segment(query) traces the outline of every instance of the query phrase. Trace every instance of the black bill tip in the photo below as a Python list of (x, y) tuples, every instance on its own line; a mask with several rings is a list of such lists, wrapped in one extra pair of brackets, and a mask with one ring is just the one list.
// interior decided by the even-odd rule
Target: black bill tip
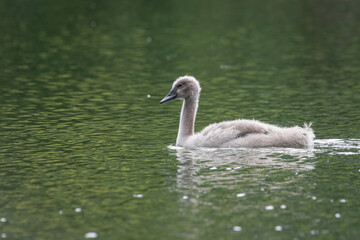
[(160, 104), (162, 104), (171, 100), (176, 99), (177, 95), (175, 90), (171, 90), (160, 102)]

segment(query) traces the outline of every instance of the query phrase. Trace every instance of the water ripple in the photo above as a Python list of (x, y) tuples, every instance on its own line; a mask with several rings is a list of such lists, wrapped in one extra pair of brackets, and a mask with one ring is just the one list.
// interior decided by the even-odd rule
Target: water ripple
[(331, 155), (355, 155), (360, 154), (360, 139), (319, 139), (314, 141), (316, 152), (321, 153), (325, 152), (330, 154)]

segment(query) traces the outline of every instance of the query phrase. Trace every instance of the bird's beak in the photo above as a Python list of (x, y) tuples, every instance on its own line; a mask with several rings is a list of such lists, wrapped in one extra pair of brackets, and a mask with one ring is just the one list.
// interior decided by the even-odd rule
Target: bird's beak
[(176, 91), (173, 89), (160, 101), (160, 104), (167, 102), (171, 100), (176, 99), (177, 95)]

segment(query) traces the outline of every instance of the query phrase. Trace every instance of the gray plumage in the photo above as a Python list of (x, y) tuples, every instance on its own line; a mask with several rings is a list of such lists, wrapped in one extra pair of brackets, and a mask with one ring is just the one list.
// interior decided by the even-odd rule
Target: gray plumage
[(163, 103), (175, 99), (183, 100), (183, 104), (180, 117), (179, 129), (176, 144), (177, 146), (196, 147), (227, 147), (231, 148), (238, 147), (313, 147), (313, 140), (315, 136), (311, 127), (311, 123), (302, 127), (295, 126), (290, 128), (284, 127), (280, 127), (255, 120), (240, 119), (211, 124), (198, 133), (194, 133), (194, 127), (200, 93), (201, 89), (198, 81), (193, 76), (182, 76), (175, 80), (171, 90), (160, 103)]

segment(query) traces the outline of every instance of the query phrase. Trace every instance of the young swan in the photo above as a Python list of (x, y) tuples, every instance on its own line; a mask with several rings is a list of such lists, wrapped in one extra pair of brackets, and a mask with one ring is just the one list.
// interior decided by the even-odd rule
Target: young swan
[(311, 128), (311, 124), (304, 124), (303, 128), (297, 126), (289, 128), (284, 128), (254, 120), (247, 120), (241, 119), (230, 121), (226, 121), (218, 123), (214, 123), (204, 128), (201, 132), (194, 134), (194, 127), (200, 93), (201, 89), (198, 81), (193, 76), (182, 76), (174, 81), (171, 91), (161, 100), (161, 104), (174, 99), (181, 99), (183, 102), (180, 118), (179, 129), (176, 144), (177, 146), (198, 147), (313, 147), (313, 140), (315, 136)]

